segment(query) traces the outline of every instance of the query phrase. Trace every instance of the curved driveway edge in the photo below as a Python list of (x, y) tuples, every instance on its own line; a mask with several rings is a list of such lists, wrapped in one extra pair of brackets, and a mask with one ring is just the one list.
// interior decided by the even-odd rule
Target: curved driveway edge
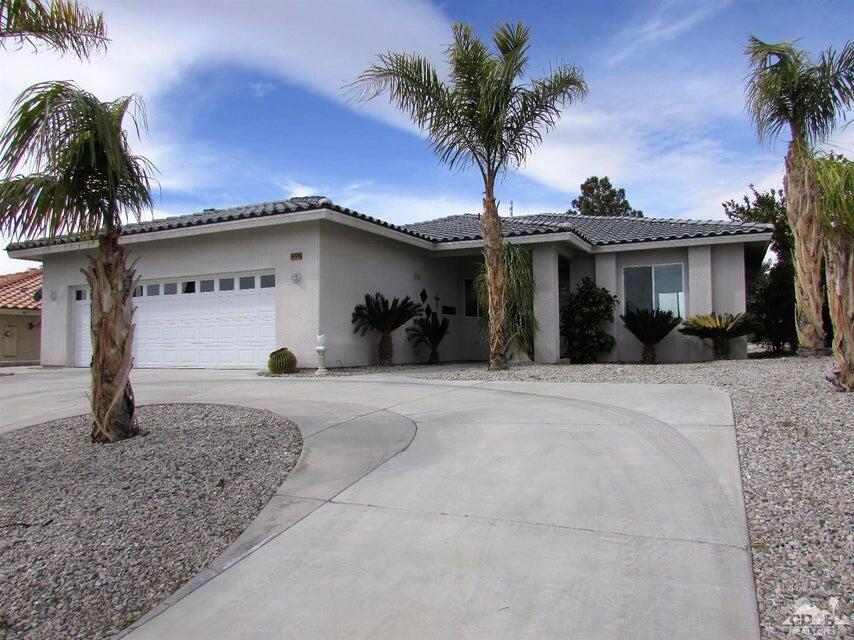
[[(759, 638), (758, 621), (732, 414), (728, 395), (708, 387), (672, 385), (592, 385), (541, 383), (429, 383), (402, 378), (266, 379), (239, 372), (136, 371), (133, 382), (140, 402), (214, 402), (259, 407), (287, 415), (303, 428), (306, 445), (303, 459), (262, 514), (226, 554), (128, 636), (133, 638), (544, 637), (625, 638), (632, 637)], [(72, 402), (67, 394), (82, 393), (86, 379), (65, 371), (39, 375), (56, 379), (53, 392), (43, 394), (37, 406)]]

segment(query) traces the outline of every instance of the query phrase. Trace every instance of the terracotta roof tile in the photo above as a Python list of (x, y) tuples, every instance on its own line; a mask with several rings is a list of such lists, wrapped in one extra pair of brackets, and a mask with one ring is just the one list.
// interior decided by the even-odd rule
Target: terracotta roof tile
[(34, 293), (42, 287), (42, 269), (35, 268), (22, 272), (4, 275), (0, 275), (0, 309), (41, 310), (41, 302), (34, 299)]

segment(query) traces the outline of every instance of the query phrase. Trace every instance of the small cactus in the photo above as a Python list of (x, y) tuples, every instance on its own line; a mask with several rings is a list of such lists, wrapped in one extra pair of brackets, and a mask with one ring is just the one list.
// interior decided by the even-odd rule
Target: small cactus
[(288, 374), (296, 372), (297, 362), (296, 356), (286, 348), (280, 348), (270, 354), (268, 361), (268, 369), (271, 374)]

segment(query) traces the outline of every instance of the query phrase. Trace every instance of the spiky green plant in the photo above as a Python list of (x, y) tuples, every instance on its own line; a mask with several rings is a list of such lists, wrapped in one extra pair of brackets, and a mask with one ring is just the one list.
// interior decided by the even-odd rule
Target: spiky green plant
[(433, 311), (428, 303), (424, 309), (424, 315), (414, 318), (412, 326), (406, 328), (407, 337), (415, 345), (425, 345), (430, 350), (427, 365), (439, 364), (440, 360), (438, 349), (445, 336), (449, 333), (449, 319), (445, 315), (440, 319), (439, 314)]
[(445, 50), (449, 68), (446, 81), (430, 60), (421, 55), (390, 52), (380, 54), (376, 63), (363, 72), (352, 86), (356, 99), (369, 100), (383, 93), (423, 131), (436, 155), (451, 168), (476, 166), (483, 180), (483, 213), (481, 220), (488, 287), (488, 303), (483, 308), (488, 310), (489, 332), (489, 366), (494, 369), (506, 367), (505, 307), (501, 244), (503, 238), (495, 193), (496, 180), (507, 170), (519, 167), (542, 140), (543, 133), (554, 127), (564, 105), (586, 96), (587, 88), (581, 71), (572, 65), (556, 65), (545, 78), (525, 79), (529, 57), (529, 30), (522, 24), (503, 24), (494, 31), (491, 48), (475, 35), (471, 26), (457, 23), (453, 27), (453, 43)]
[[(0, 137), (0, 231), (17, 238), (46, 237), (51, 240), (68, 233), (99, 242), (84, 273), (91, 290), (92, 382), (93, 442), (112, 442), (133, 436), (139, 431), (134, 419), (134, 401), (129, 378), (132, 366), (134, 269), (128, 264), (125, 246), (118, 244), (124, 217), (138, 217), (152, 206), (151, 186), (154, 167), (148, 160), (131, 152), (123, 122), (129, 119), (138, 134), (145, 121), (143, 103), (134, 95), (106, 102), (68, 82), (38, 84), (26, 90), (16, 101), (11, 119)], [(29, 175), (15, 175), (24, 168), (32, 170)]]
[(280, 348), (270, 353), (268, 360), (268, 369), (271, 374), (290, 374), (295, 372), (297, 367), (297, 358), (288, 348)]
[(752, 71), (746, 91), (747, 109), (753, 120), (760, 140), (773, 140), (788, 128), (791, 137), (785, 161), (786, 171), (784, 183), (788, 218), (794, 241), (796, 312), (796, 327), (802, 353), (819, 355), (825, 352), (825, 336), (822, 314), (825, 293), (822, 284), (822, 248), (817, 189), (810, 161), (810, 146), (824, 141), (854, 103), (854, 43), (848, 41), (839, 53), (829, 49), (813, 61), (807, 53), (789, 42), (767, 43), (752, 36), (746, 51)]
[(678, 329), (683, 334), (712, 340), (715, 359), (728, 359), (730, 355), (730, 340), (746, 335), (752, 331), (750, 316), (745, 313), (730, 314), (726, 313), (713, 313), (707, 314), (698, 314), (683, 320), (683, 326)]
[(52, 0), (48, 3), (41, 0), (0, 0), (0, 49), (11, 43), (19, 47), (29, 43), (35, 48), (38, 43), (44, 43), (50, 48), (64, 53), (70, 51), (81, 58), (88, 58), (93, 51), (102, 50), (106, 47), (107, 39), (106, 27), (101, 13), (93, 13), (79, 3), (66, 0)]
[[(537, 289), (534, 275), (532, 254), (530, 250), (520, 245), (505, 242), (502, 246), (502, 262), (504, 286), (506, 347), (510, 353), (502, 354), (505, 359), (514, 351), (524, 353), (533, 358), (534, 342), (539, 327), (534, 311), (534, 299)], [(488, 275), (485, 263), (480, 263), (473, 285), (480, 309), (489, 309), (488, 300), (489, 294)], [(488, 314), (481, 317), (482, 330), (488, 331), (489, 326)]]
[(825, 268), (830, 315), (833, 326), (833, 340), (832, 344), (835, 367), (828, 379), (840, 390), (854, 391), (854, 162), (838, 156), (826, 156), (815, 159), (813, 163), (820, 194), (820, 214), (824, 237)]
[(681, 318), (674, 315), (671, 311), (638, 309), (629, 309), (620, 317), (626, 327), (643, 345), (642, 360), (643, 364), (656, 364), (656, 345), (668, 335), (680, 322)]
[(395, 296), (390, 304), (388, 300), (382, 293), (378, 292), (373, 295), (365, 294), (365, 303), (356, 305), (352, 314), (351, 321), (354, 327), (354, 332), (364, 336), (368, 330), (374, 330), (380, 334), (380, 338), (377, 348), (378, 364), (382, 366), (390, 366), (393, 361), (393, 343), (391, 335), (394, 331), (421, 313), (422, 309), (421, 305), (413, 301), (407, 296), (400, 300)]

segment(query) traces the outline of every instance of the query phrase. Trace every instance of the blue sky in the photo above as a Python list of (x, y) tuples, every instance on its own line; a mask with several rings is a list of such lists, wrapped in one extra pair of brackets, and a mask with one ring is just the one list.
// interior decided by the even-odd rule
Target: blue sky
[[(750, 32), (766, 40), (797, 39), (809, 51), (842, 46), (854, 27), (854, 4), (846, 0), (743, 2), (653, 0), (636, 2), (428, 2), (424, 0), (375, 0), (226, 2), (222, 0), (191, 2), (90, 2), (88, 6), (103, 11), (112, 40), (109, 51), (87, 63), (27, 49), (2, 54), (0, 110), (30, 83), (51, 79), (72, 79), (105, 99), (133, 92), (142, 94), (148, 106), (149, 132), (133, 146), (159, 166), (161, 187), (154, 217), (301, 195), (324, 194), (340, 204), (398, 223), (479, 209), (481, 186), (478, 174), (450, 172), (432, 156), (419, 134), (382, 97), (367, 105), (350, 104), (341, 89), (382, 50), (404, 50), (424, 53), (440, 64), (452, 21), (469, 22), (486, 39), (497, 23), (521, 20), (532, 29), (531, 75), (540, 75), (552, 62), (568, 62), (582, 67), (591, 90), (587, 100), (567, 107), (560, 123), (522, 169), (508, 174), (497, 189), (503, 213), (512, 199), (516, 213), (565, 210), (587, 175), (607, 175), (626, 191), (632, 205), (656, 217), (721, 218), (721, 201), (742, 195), (751, 181), (761, 187), (780, 185), (785, 140), (771, 147), (759, 145), (742, 106), (746, 67), (743, 49)], [(854, 127), (848, 127), (831, 138), (836, 150), (854, 156)], [(0, 255), (0, 273), (31, 265)]]

